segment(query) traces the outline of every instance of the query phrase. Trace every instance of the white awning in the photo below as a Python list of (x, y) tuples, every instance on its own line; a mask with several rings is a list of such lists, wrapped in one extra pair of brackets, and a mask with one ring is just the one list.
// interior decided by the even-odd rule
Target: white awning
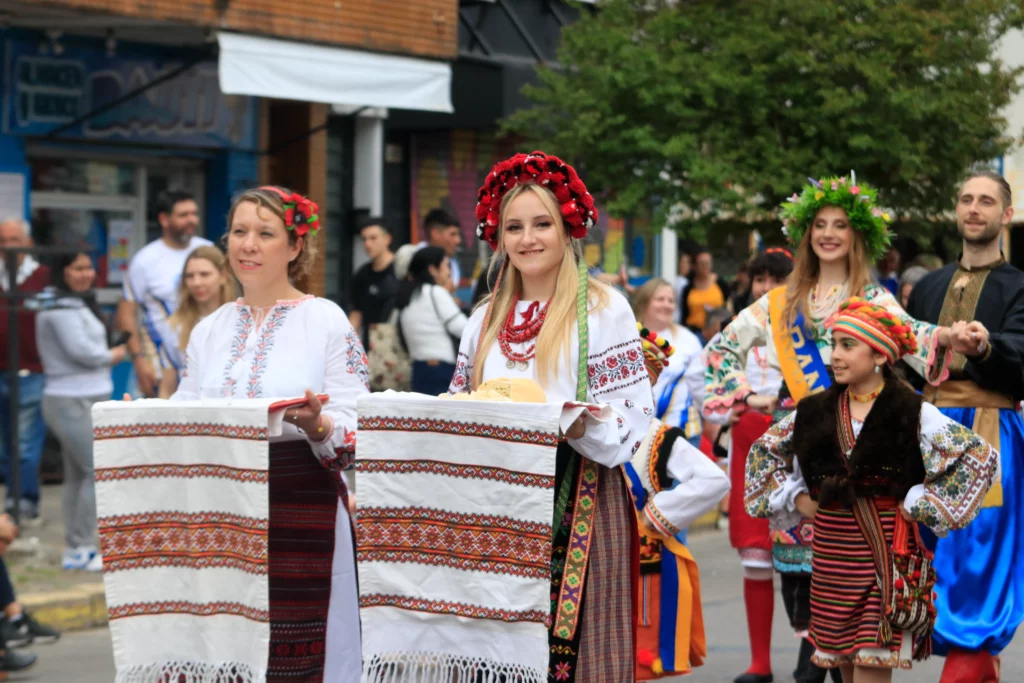
[(234, 33), (219, 32), (219, 82), (223, 93), (333, 104), (417, 110), (452, 113), (451, 92), (451, 68), (449, 63), (259, 37)]

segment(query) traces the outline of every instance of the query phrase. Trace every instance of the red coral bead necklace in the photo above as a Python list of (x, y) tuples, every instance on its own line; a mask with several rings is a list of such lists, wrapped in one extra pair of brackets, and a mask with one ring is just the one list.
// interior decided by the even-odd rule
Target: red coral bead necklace
[(520, 300), (518, 292), (514, 297), (511, 308), (502, 327), (498, 332), (497, 339), (502, 354), (507, 358), (506, 368), (526, 371), (529, 361), (535, 357), (536, 351), (536, 343), (530, 344), (522, 353), (512, 350), (512, 344), (526, 345), (535, 340), (538, 336), (547, 314), (549, 302), (542, 304), (537, 301), (530, 303), (523, 315), (523, 322), (517, 325), (515, 321), (518, 304)]

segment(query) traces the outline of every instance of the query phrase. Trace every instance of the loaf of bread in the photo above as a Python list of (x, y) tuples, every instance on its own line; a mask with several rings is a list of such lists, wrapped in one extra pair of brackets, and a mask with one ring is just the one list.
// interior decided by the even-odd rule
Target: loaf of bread
[(480, 384), (479, 390), (488, 391), (493, 391), (507, 397), (514, 402), (527, 403), (546, 403), (546, 394), (540, 385), (532, 379), (524, 378), (497, 378)]
[(546, 395), (543, 389), (534, 380), (525, 378), (497, 378), (483, 383), (475, 392), (450, 395), (441, 393), (440, 398), (450, 398), (456, 400), (469, 400), (528, 403), (546, 403)]

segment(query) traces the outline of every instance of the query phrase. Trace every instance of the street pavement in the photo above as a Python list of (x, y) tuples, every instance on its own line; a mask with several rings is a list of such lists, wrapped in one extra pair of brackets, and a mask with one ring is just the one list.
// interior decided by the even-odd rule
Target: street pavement
[[(730, 683), (749, 663), (748, 645), (742, 595), (742, 572), (736, 554), (729, 545), (727, 532), (720, 531), (693, 535), (690, 539), (690, 547), (700, 567), (708, 650), (707, 662), (692, 675), (669, 680), (691, 683)], [(113, 679), (113, 661), (108, 630), (97, 630), (67, 634), (55, 645), (37, 647), (32, 650), (40, 656), (40, 662), (33, 670), (11, 677), (11, 681), (95, 683), (110, 683)], [(781, 598), (777, 594), (774, 623), (772, 656), (776, 681), (789, 683), (795, 663), (797, 643), (788, 626)], [(938, 680), (943, 659), (933, 658), (923, 663), (916, 663), (912, 672), (897, 672), (893, 679), (898, 683), (933, 683)], [(1024, 681), (1024, 644), (1016, 640), (1003, 654), (1003, 682)]]

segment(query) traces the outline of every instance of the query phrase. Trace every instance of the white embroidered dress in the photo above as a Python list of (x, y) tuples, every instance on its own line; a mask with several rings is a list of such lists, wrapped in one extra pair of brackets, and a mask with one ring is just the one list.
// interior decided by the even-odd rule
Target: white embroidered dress
[[(615, 467), (628, 461), (646, 434), (649, 422), (654, 413), (651, 388), (633, 313), (624, 297), (616, 291), (609, 290), (609, 305), (588, 314), (589, 349), (587, 402), (610, 406), (615, 419), (599, 420), (589, 413), (584, 414), (587, 421), (585, 435), (578, 439), (569, 439), (569, 444), (583, 456), (607, 467)], [(576, 401), (577, 369), (579, 365), (578, 333), (574, 326), (570, 343), (571, 352), (556, 374), (547, 380), (538, 377), (535, 362), (531, 360), (525, 369), (509, 368), (497, 342), (492, 345), (484, 362), (483, 381), (498, 378), (528, 378), (537, 381), (545, 390), (548, 402)], [(470, 391), (485, 308), (481, 307), (471, 317), (462, 337), (455, 370), (449, 392), (454, 394)], [(516, 324), (524, 323), (523, 315), (533, 302), (521, 301), (517, 303)], [(512, 344), (513, 351), (524, 352), (526, 345)], [(562, 425), (564, 431), (570, 426)]]
[[(360, 341), (342, 310), (329, 300), (307, 296), (300, 299), (279, 302), (267, 311), (255, 310), (239, 301), (224, 305), (197, 325), (189, 340), (181, 382), (171, 401), (221, 397), (250, 398), (289, 398), (301, 396), (306, 389), (330, 395), (322, 413), (334, 421), (333, 433), (321, 442), (310, 441), (312, 452), (326, 469), (343, 470), (354, 458), (357, 396), (368, 392), (368, 373), (365, 354)], [(330, 602), (326, 643), (325, 681), (329, 683), (357, 683), (361, 670), (361, 650), (353, 541), (348, 510), (339, 503), (337, 513)], [(283, 426), (284, 433), (271, 441), (307, 439), (300, 429), (286, 422)]]

